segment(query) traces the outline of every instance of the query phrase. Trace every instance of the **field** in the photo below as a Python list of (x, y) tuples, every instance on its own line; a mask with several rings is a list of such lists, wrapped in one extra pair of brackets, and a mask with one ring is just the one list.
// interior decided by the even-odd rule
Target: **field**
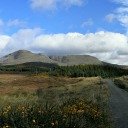
[(110, 128), (110, 124), (108, 108), (108, 100), (109, 94), (108, 89), (105, 82), (99, 77), (84, 78), (78, 77), (80, 78), (57, 77), (50, 77), (46, 75), (27, 75), (1, 74), (0, 77), (0, 127), (3, 128), (61, 128), (75, 128), (73, 127), (80, 128)]

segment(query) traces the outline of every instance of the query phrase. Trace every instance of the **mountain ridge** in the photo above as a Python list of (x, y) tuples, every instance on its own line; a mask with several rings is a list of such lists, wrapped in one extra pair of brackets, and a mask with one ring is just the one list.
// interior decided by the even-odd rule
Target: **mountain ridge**
[(0, 59), (0, 63), (3, 65), (11, 65), (20, 64), (28, 62), (39, 62), (50, 63), (54, 63), (54, 61), (53, 61), (48, 57), (44, 55), (36, 54), (26, 50), (19, 50), (17, 51), (16, 51), (5, 56), (4, 56)]
[(1, 58), (0, 59), (0, 64), (5, 65), (12, 65), (21, 64), (29, 62), (36, 62), (51, 63), (58, 64), (60, 66), (68, 66), (77, 65), (88, 64), (97, 65), (101, 65), (104, 63), (95, 57), (88, 55), (74, 55), (58, 56), (49, 56), (38, 53), (38, 54), (30, 52), (32, 51), (23, 50), (19, 50), (17, 51), (16, 51), (7, 55), (6, 55)]
[(88, 64), (99, 65), (103, 63), (98, 59), (95, 57), (88, 55), (68, 55), (66, 56), (49, 56), (49, 58), (53, 60), (68, 66), (77, 65), (84, 64)]

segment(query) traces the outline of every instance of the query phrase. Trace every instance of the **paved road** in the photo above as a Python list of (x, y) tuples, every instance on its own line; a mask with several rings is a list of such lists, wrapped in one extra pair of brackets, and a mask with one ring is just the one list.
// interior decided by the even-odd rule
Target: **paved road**
[(112, 115), (113, 120), (115, 123), (115, 127), (113, 128), (128, 128), (128, 92), (117, 87), (116, 87), (112, 81), (113, 80), (107, 80), (109, 86), (110, 92), (110, 108)]

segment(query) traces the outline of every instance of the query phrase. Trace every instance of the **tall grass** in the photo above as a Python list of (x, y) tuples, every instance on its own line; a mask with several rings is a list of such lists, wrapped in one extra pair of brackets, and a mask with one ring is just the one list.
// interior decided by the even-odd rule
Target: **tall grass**
[(86, 79), (75, 84), (73, 84), (66, 86), (57, 86), (45, 89), (41, 88), (37, 89), (35, 93), (34, 94), (30, 94), (24, 95), (23, 93), (19, 93), (19, 97), (16, 93), (16, 95), (6, 96), (1, 96), (0, 105), (0, 124), (1, 128), (109, 128), (110, 126), (108, 110), (108, 91), (105, 85), (103, 85), (99, 79), (99, 78), (93, 79)]
[(108, 114), (105, 110), (100, 108), (99, 104), (90, 102), (80, 98), (81, 99), (70, 99), (66, 101), (61, 105), (53, 105), (46, 103), (45, 104), (41, 104), (37, 102), (32, 104), (30, 103), (22, 103), (14, 105), (8, 105), (3, 107), (1, 112), (0, 115), (0, 123), (2, 127), (21, 128), (31, 128), (29, 127), (36, 128), (54, 128), (52, 127), (59, 128), (75, 128), (73, 127), (80, 128), (88, 127), (91, 128), (106, 128), (109, 126), (108, 123)]
[(128, 91), (128, 76), (121, 76), (123, 77), (118, 77), (114, 79), (115, 86), (116, 84), (119, 88), (124, 89), (127, 91)]

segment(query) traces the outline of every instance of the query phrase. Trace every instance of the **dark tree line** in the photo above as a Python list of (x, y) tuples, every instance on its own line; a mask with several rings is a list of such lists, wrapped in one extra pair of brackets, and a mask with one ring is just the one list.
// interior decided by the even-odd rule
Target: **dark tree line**
[(128, 75), (128, 70), (120, 68), (115, 66), (109, 65), (79, 65), (77, 66), (67, 66), (57, 67), (51, 72), (50, 73), (51, 75), (60, 76), (78, 77), (87, 77), (100, 76), (105, 78), (106, 77), (113, 77), (117, 76)]
[(13, 73), (30, 73), (34, 74), (41, 73), (47, 73), (52, 76), (60, 76), (77, 77), (87, 77), (100, 76), (105, 78), (110, 77), (114, 77), (119, 76), (128, 75), (128, 70), (122, 68), (118, 66), (110, 65), (86, 65), (68, 66), (58, 66), (54, 64), (38, 63), (27, 63), (25, 64), (16, 65), (4, 66), (0, 66), (0, 73), (4, 73), (8, 72)]
[(13, 73), (33, 73), (31, 74), (46, 72), (50, 72), (51, 69), (57, 66), (58, 65), (46, 63), (36, 62), (30, 62), (28, 63), (20, 64), (16, 65), (12, 65), (0, 66), (0, 73), (4, 73), (8, 72)]

